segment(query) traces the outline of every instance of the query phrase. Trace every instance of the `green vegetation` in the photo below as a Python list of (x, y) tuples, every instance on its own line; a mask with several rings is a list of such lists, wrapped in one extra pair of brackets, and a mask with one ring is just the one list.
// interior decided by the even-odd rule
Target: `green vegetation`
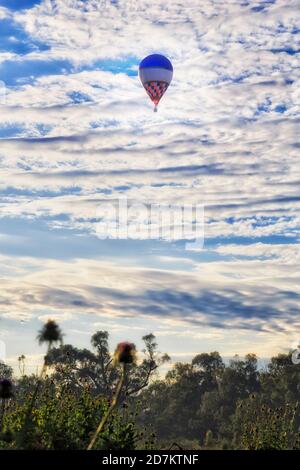
[(22, 355), (19, 360), (20, 377), (14, 378), (10, 367), (0, 362), (0, 449), (167, 449), (171, 448), (196, 449), (245, 449), (249, 450), (282, 449), (300, 449), (300, 365), (293, 363), (291, 354), (281, 354), (273, 358), (264, 370), (258, 369), (256, 356), (250, 353), (243, 360), (237, 357), (225, 365), (218, 352), (198, 354), (190, 363), (176, 363), (162, 380), (157, 372), (160, 366), (169, 360), (169, 356), (158, 353), (155, 337), (151, 334), (144, 337), (145, 349), (138, 359), (134, 345), (126, 342), (118, 345), (113, 356), (109, 352), (109, 334), (104, 331), (99, 331), (91, 337), (92, 351), (62, 344), (62, 334), (55, 322), (48, 322), (39, 333), (38, 339), (41, 344), (46, 343), (47, 353), (39, 375), (26, 375), (26, 358)]

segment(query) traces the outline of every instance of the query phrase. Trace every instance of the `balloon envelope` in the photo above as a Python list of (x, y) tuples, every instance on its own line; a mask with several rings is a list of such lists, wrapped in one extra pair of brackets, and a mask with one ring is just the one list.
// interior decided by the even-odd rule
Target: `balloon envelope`
[(166, 91), (172, 80), (173, 74), (173, 67), (169, 59), (162, 55), (158, 54), (152, 54), (143, 59), (140, 64), (139, 69), (139, 76), (142, 83), (148, 95), (155, 105), (155, 110), (160, 100)]

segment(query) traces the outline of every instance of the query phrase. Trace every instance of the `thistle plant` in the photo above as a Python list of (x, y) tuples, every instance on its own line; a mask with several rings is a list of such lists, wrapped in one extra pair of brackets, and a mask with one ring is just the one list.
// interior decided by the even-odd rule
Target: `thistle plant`
[(40, 345), (46, 343), (47, 345), (47, 352), (45, 356), (42, 368), (39, 376), (31, 399), (26, 413), (23, 428), (20, 435), (20, 447), (22, 448), (25, 442), (28, 429), (32, 413), (38, 394), (42, 381), (47, 369), (48, 364), (47, 362), (47, 358), (54, 344), (59, 343), (62, 345), (62, 341), (63, 335), (59, 327), (56, 322), (52, 320), (48, 320), (48, 321), (42, 328), (38, 334), (37, 338)]
[(111, 402), (110, 406), (106, 412), (103, 416), (87, 448), (87, 450), (92, 450), (96, 442), (98, 437), (104, 429), (107, 422), (112, 413), (118, 404), (122, 389), (124, 384), (126, 380), (127, 366), (136, 362), (136, 346), (132, 343), (127, 342), (123, 342), (118, 344), (114, 354), (113, 363), (115, 366), (120, 365), (122, 369), (120, 378), (118, 383), (116, 389), (114, 396)]
[(131, 364), (136, 363), (136, 349), (134, 344), (132, 343), (127, 342), (123, 342), (118, 344), (114, 354), (113, 361), (114, 365), (123, 364)]
[(260, 403), (253, 394), (250, 399), (240, 402), (238, 406), (240, 416), (242, 420), (241, 437), (242, 448), (248, 450), (274, 450), (295, 449), (299, 449), (299, 432), (297, 424), (297, 417), (299, 420), (299, 402), (291, 406), (287, 402), (284, 406), (276, 407), (271, 407), (263, 403)]

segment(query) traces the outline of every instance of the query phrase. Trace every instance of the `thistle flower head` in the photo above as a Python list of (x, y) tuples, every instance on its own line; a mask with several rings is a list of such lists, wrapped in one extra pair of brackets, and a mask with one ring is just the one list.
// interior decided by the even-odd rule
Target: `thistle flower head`
[(134, 364), (136, 361), (136, 348), (134, 344), (132, 343), (127, 342), (123, 342), (118, 344), (114, 354), (114, 364), (120, 364), (118, 363), (129, 364)]
[(0, 382), (0, 398), (3, 399), (8, 399), (13, 397), (13, 387), (12, 382), (8, 379), (2, 379)]
[(51, 320), (48, 320), (48, 321), (43, 327), (40, 331), (37, 337), (40, 344), (45, 343), (43, 342), (49, 343), (50, 347), (54, 343), (58, 342), (62, 343), (62, 333), (58, 325), (55, 321)]

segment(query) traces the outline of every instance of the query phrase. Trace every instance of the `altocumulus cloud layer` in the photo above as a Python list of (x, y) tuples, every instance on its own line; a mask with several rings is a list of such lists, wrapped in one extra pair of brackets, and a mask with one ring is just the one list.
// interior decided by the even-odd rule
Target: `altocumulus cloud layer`
[[(300, 0), (236, 1), (181, 1), (29, 0), (24, 2), (0, 1), (0, 80), (5, 83), (6, 96), (1, 95), (0, 134), (0, 241), (2, 289), (0, 299), (2, 339), (6, 341), (11, 355), (21, 353), (27, 342), (19, 345), (14, 337), (22, 331), (33, 335), (39, 320), (53, 315), (63, 322), (75, 341), (96, 328), (109, 328), (117, 339), (129, 334), (134, 339), (151, 330), (159, 336), (162, 347), (178, 355), (206, 349), (218, 349), (226, 354), (241, 353), (253, 350), (266, 355), (291, 346), (300, 336), (299, 282), (300, 170), (299, 164), (300, 84), (299, 64), (300, 44)], [(199, 251), (186, 251), (182, 239), (173, 243), (145, 240), (101, 240), (96, 236), (103, 203), (121, 196), (135, 202), (169, 204), (205, 204), (205, 247)], [(174, 81), (155, 116), (137, 77), (139, 59), (152, 52), (161, 52), (170, 57), (175, 68)]]

